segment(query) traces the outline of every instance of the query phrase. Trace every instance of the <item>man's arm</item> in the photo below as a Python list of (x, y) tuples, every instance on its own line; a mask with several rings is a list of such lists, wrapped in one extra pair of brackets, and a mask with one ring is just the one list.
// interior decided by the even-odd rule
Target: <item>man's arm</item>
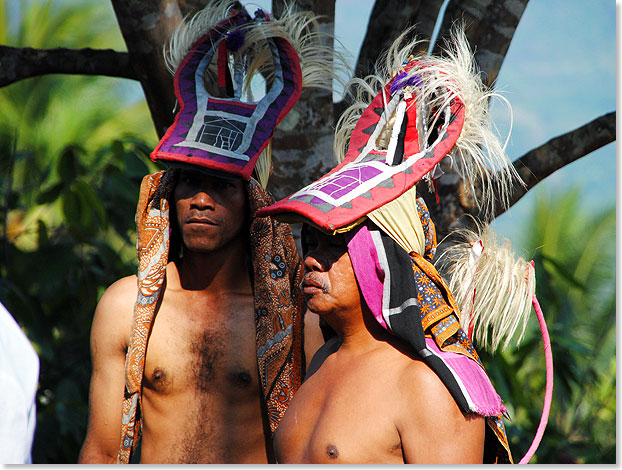
[(401, 404), (396, 408), (400, 411), (396, 418), (397, 427), (400, 435), (405, 463), (441, 464), (459, 464), (482, 463), (485, 431), (485, 419), (477, 415), (464, 415), (442, 382), (431, 369), (421, 362), (413, 361), (402, 376), (399, 385)]
[(120, 443), (122, 411), (122, 401), (124, 389), (124, 373), (125, 357), (131, 331), (134, 304), (137, 293), (136, 276), (130, 276), (117, 281), (108, 288), (100, 300), (96, 309), (92, 325), (90, 342), (92, 362), (92, 372), (89, 397), (89, 418), (87, 434), (79, 456), (79, 463), (115, 463)]

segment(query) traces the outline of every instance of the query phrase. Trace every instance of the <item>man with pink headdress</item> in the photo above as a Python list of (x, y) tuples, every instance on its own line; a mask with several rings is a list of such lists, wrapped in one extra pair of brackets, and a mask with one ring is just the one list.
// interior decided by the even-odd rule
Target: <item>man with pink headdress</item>
[[(512, 461), (502, 418), (506, 410), (486, 373), (467, 332), (492, 330), (495, 338), (511, 335), (529, 310), (533, 283), (533, 267), (521, 260), (515, 262), (512, 255), (485, 259), (500, 272), (498, 261), (515, 266), (513, 296), (497, 291), (498, 299), (504, 295), (512, 305), (493, 308), (504, 320), (485, 320), (476, 313), (483, 310), (475, 291), (485, 291), (480, 281), (484, 257), (469, 264), (468, 258), (481, 235), (469, 235), (462, 253), (450, 266), (454, 273), (463, 272), (455, 264), (467, 265), (466, 275), (457, 280), (471, 296), (457, 301), (435, 266), (436, 233), (423, 199), (417, 196), (416, 182), (424, 179), (434, 188), (434, 179), (441, 175), (440, 163), (447, 155), (464, 181), (482, 189), (485, 203), (502, 194), (517, 175), (488, 124), (485, 107), (490, 93), (473, 72), (473, 59), (462, 30), (455, 30), (445, 57), (410, 57), (414, 43), (403, 44), (408, 31), (398, 38), (386, 55), (385, 76), (370, 81), (382, 85), (379, 91), (367, 82), (355, 81), (370, 101), (353, 103), (337, 125), (336, 154), (347, 144), (344, 160), (326, 175), (290, 196), (258, 212), (284, 221), (305, 223), (302, 235), (305, 273), (302, 285), (309, 311), (317, 314), (327, 325), (327, 336), (334, 335), (314, 356), (306, 377), (287, 410), (274, 436), (275, 457), (279, 463), (508, 463)], [(482, 281), (504, 288), (493, 273)], [(496, 252), (495, 247), (487, 246), (486, 255)]]

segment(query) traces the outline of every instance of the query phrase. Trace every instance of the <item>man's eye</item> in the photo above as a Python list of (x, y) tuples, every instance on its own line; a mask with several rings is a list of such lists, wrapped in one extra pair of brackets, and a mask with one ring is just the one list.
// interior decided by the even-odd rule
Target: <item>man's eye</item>
[(198, 179), (196, 176), (190, 175), (182, 175), (181, 180), (184, 183), (191, 186), (198, 184)]
[(224, 189), (232, 188), (233, 186), (234, 185), (230, 182), (224, 181), (220, 181), (216, 183), (215, 184), (215, 185), (217, 188)]

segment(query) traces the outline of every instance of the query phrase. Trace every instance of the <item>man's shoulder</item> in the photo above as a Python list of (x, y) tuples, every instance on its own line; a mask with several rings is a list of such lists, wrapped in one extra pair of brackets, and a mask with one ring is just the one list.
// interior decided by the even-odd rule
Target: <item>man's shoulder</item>
[(402, 439), (402, 447), (406, 463), (480, 463), (483, 449), (485, 422), (481, 416), (473, 414), (463, 414), (458, 405), (444, 384), (434, 371), (421, 361), (412, 359), (410, 364), (403, 367), (398, 382), (397, 402), (394, 417), (396, 426)]
[(132, 275), (120, 279), (111, 284), (105, 291), (99, 300), (96, 311), (96, 316), (108, 318), (115, 318), (119, 319), (132, 314), (134, 304), (136, 300), (138, 289), (136, 275)]
[(397, 383), (397, 389), (400, 400), (396, 421), (404, 426), (408, 421), (409, 425), (419, 423), (426, 429), (431, 422), (447, 426), (463, 426), (466, 418), (444, 383), (433, 370), (422, 361), (412, 359), (403, 363)]
[(403, 362), (398, 381), (398, 389), (402, 397), (404, 397), (407, 403), (405, 403), (409, 408), (414, 405), (425, 414), (431, 409), (459, 410), (455, 401), (442, 381), (432, 369), (420, 360), (409, 359)]
[(110, 285), (103, 294), (100, 302), (105, 299), (109, 301), (113, 299), (122, 299), (130, 297), (135, 300), (138, 291), (137, 276), (135, 275), (131, 275), (119, 279)]
[(405, 360), (401, 361), (402, 366), (400, 386), (407, 387), (412, 387), (413, 383), (418, 388), (429, 388), (436, 389), (439, 387), (444, 387), (444, 385), (440, 379), (432, 369), (421, 360), (418, 358), (405, 358)]

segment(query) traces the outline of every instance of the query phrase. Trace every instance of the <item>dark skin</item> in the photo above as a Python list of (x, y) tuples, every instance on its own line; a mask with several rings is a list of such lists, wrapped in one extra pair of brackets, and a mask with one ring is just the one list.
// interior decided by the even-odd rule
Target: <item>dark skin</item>
[[(175, 212), (179, 231), (183, 244), (183, 258), (167, 264), (165, 289), (148, 343), (143, 384), (141, 463), (268, 463), (272, 451), (267, 446), (256, 357), (254, 303), (248, 268), (247, 247), (243, 229), (247, 207), (245, 191), (241, 180), (227, 180), (183, 169), (174, 192)], [(89, 425), (86, 439), (80, 454), (79, 463), (110, 463), (115, 462), (120, 439), (121, 403), (124, 387), (124, 363), (132, 326), (133, 308), (137, 293), (136, 276), (129, 276), (111, 285), (101, 298), (95, 313), (91, 335), (93, 374), (91, 379)], [(308, 335), (311, 339), (320, 337), (318, 325), (312, 325), (317, 331)]]
[(308, 303), (308, 310), (321, 316), (338, 335), (326, 343), (314, 356), (304, 383), (295, 396), (274, 436), (275, 455), (279, 463), (347, 463), (352, 464), (375, 463), (482, 463), (485, 427), (484, 418), (477, 416), (465, 416), (435, 373), (416, 357), (408, 345), (389, 333), (376, 322), (363, 300), (355, 278), (343, 235), (330, 236), (310, 229), (305, 264), (304, 292)]

